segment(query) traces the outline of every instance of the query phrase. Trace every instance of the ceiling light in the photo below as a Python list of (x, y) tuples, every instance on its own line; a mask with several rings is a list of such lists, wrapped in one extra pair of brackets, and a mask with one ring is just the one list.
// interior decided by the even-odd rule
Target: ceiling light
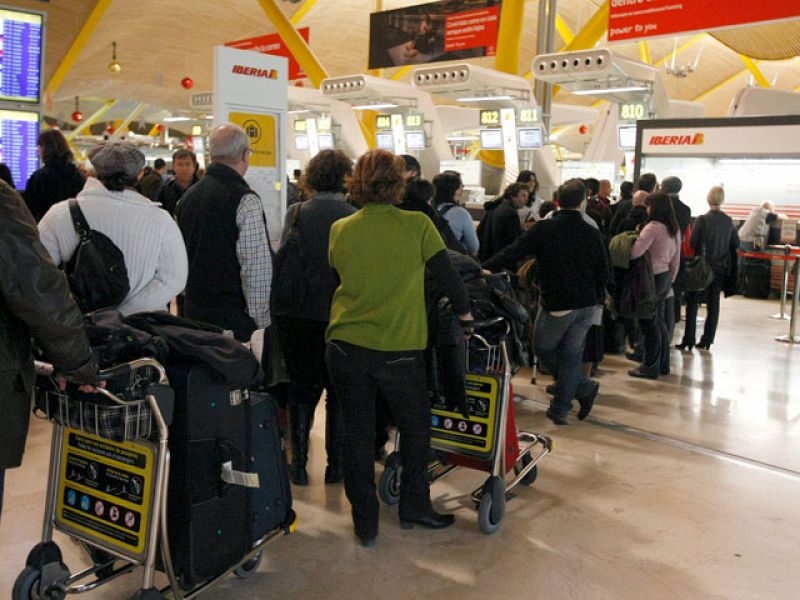
[(649, 91), (649, 88), (644, 86), (625, 86), (623, 87), (602, 88), (592, 89), (577, 90), (570, 92), (574, 95), (592, 95), (607, 94), (631, 92), (645, 92)]
[(122, 65), (117, 61), (116, 50), (117, 43), (112, 41), (112, 60), (107, 67), (110, 72), (115, 75), (120, 73), (122, 69)]
[(508, 95), (492, 95), (488, 96), (481, 96), (465, 97), (457, 98), (456, 101), (461, 102), (477, 102), (500, 101), (508, 101), (516, 99), (512, 96)]
[(290, 115), (306, 114), (311, 112), (310, 109), (298, 109), (296, 110), (289, 110), (288, 113)]
[(161, 119), (165, 122), (180, 122), (191, 121), (192, 119), (188, 117), (174, 116), (176, 117), (167, 117), (163, 119)]
[(352, 106), (352, 110), (379, 110), (383, 109), (396, 108), (400, 105), (393, 103), (379, 103), (377, 104), (370, 104), (356, 105)]

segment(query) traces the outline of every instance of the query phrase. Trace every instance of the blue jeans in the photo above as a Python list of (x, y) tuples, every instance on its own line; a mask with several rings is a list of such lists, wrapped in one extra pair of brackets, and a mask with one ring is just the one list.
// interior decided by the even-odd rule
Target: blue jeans
[(581, 364), (586, 336), (591, 325), (595, 307), (587, 307), (572, 310), (568, 315), (556, 317), (541, 308), (538, 314), (535, 329), (535, 352), (545, 366), (556, 378), (556, 392), (551, 408), (559, 416), (565, 416), (571, 408), (572, 399), (586, 391), (591, 381), (582, 374)]

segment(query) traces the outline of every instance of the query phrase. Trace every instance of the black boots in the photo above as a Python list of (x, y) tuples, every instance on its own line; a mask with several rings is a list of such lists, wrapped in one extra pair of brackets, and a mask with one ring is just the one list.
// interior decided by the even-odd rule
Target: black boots
[(325, 442), (327, 458), (327, 464), (325, 472), (324, 480), (326, 484), (333, 484), (341, 482), (344, 478), (343, 460), (342, 457), (344, 430), (344, 422), (341, 408), (336, 398), (329, 396), (326, 400), (326, 421)]
[[(309, 481), (307, 470), (310, 432), (313, 424), (313, 419), (316, 405), (308, 402), (290, 402), (288, 406), (290, 431), (292, 451), (292, 460), (289, 470), (289, 476), (292, 483), (296, 485), (308, 485)], [(325, 443), (328, 463), (325, 472), (325, 483), (337, 483), (342, 481), (344, 477), (342, 455), (344, 424), (340, 406), (334, 397), (326, 400), (326, 422)]]
[(288, 408), (292, 450), (292, 462), (289, 469), (289, 477), (291, 482), (296, 485), (308, 485), (308, 476), (306, 468), (308, 458), (309, 436), (313, 422), (314, 406), (306, 403), (294, 403), (289, 404)]

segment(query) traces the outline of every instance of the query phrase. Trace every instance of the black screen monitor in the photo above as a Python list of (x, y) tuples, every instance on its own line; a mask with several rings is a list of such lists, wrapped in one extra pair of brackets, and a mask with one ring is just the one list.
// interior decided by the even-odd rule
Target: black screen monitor
[(38, 103), (40, 99), (44, 18), (42, 14), (4, 8), (0, 8), (0, 100), (8, 101)]
[(15, 186), (20, 190), (24, 189), (30, 176), (39, 166), (39, 158), (37, 144), (40, 126), (40, 118), (38, 112), (19, 110), (0, 110), (0, 162), (7, 164), (11, 171)]
[(534, 128), (520, 128), (518, 131), (518, 147), (523, 150), (543, 148), (543, 140), (542, 129), (538, 127)]
[(484, 129), (480, 131), (480, 138), (481, 148), (485, 150), (501, 150), (504, 148), (503, 141), (503, 134), (501, 129)]

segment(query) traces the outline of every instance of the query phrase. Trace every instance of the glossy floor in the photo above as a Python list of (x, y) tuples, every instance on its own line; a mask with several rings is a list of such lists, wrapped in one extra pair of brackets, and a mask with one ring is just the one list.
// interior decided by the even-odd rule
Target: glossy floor
[[(258, 573), (246, 582), (231, 577), (204, 598), (398, 599), (403, 598), (632, 598), (798, 598), (800, 579), (797, 563), (800, 535), (800, 348), (776, 343), (772, 337), (788, 332), (788, 323), (769, 319), (777, 302), (739, 299), (723, 300), (721, 328), (711, 353), (672, 354), (673, 374), (657, 382), (631, 379), (624, 373), (632, 365), (622, 357), (608, 357), (602, 366), (600, 397), (589, 420), (557, 428), (544, 418), (546, 376), (530, 386), (528, 372), (515, 378), (519, 427), (549, 434), (555, 441), (555, 452), (541, 463), (535, 485), (517, 490), (498, 532), (490, 536), (480, 533), (468, 493), (484, 479), (479, 472), (461, 470), (436, 483), (431, 490), (437, 507), (457, 513), (457, 525), (444, 531), (400, 530), (396, 508), (382, 507), (381, 531), (376, 548), (364, 549), (356, 544), (342, 487), (322, 485), (324, 463), (322, 411), (312, 437), (311, 486), (294, 489), (296, 509), (300, 517), (298, 532), (269, 547)], [(24, 467), (8, 473), (6, 506), (0, 526), (0, 597), (6, 597), (28, 551), (39, 535), (50, 428), (40, 421), (33, 426)], [(87, 595), (91, 598), (128, 598), (139, 584), (133, 576), (127, 576), (110, 586)], [(83, 560), (76, 547), (59, 537), (73, 572)]]

